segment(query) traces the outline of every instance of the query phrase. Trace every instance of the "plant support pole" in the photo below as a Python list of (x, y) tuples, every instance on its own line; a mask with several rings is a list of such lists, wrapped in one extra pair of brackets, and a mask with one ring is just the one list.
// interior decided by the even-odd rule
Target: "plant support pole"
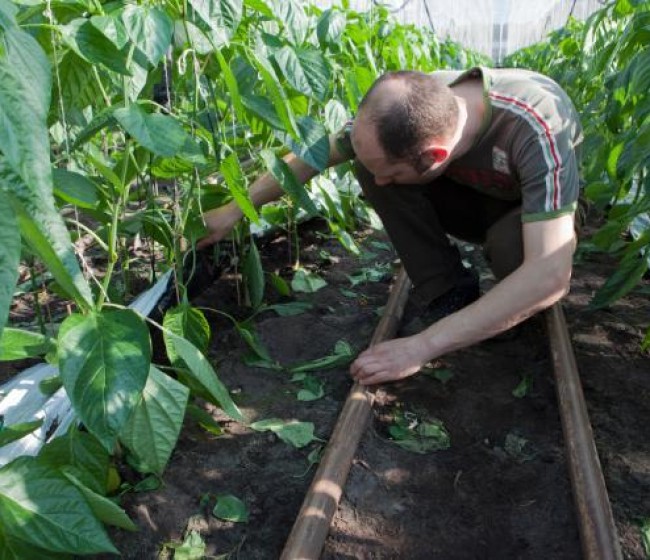
[[(281, 560), (317, 560), (320, 556), (333, 517), (336, 511), (353, 458), (362, 435), (370, 418), (374, 395), (365, 387), (355, 382), (347, 398), (314, 478), (305, 498), (281, 556)], [(411, 283), (404, 269), (401, 268), (380, 321), (369, 346), (373, 346), (394, 336), (401, 318)]]
[(619, 544), (610, 504), (596, 449), (575, 359), (563, 311), (560, 303), (556, 303), (546, 313), (546, 317), (555, 375), (556, 387), (569, 471), (578, 518), (584, 560), (623, 560)]

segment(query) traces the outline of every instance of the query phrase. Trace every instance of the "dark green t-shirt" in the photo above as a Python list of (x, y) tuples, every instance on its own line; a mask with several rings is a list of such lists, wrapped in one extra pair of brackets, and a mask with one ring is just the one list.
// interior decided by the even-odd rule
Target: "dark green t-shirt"
[[(487, 108), (478, 138), (468, 152), (451, 163), (445, 172), (445, 176), (499, 199), (522, 201), (522, 221), (537, 221), (571, 213), (575, 210), (580, 188), (579, 171), (579, 156), (582, 132), (577, 112), (567, 94), (550, 78), (533, 72), (516, 69), (494, 69), (474, 68), (466, 72), (442, 71), (433, 73), (452, 86), (467, 79), (481, 79)], [(352, 123), (348, 123), (338, 134), (337, 147), (342, 153), (354, 158), (350, 137)]]

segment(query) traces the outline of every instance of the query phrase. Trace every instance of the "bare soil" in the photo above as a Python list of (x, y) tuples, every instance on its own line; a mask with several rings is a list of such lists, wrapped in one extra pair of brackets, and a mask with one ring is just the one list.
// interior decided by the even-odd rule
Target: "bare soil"
[[(539, 316), (514, 329), (510, 334), (446, 356), (431, 366), (453, 374), (446, 382), (424, 373), (379, 389), (373, 421), (364, 434), (352, 466), (343, 497), (322, 554), (324, 560), (366, 559), (453, 560), (491, 559), (572, 560), (581, 556), (544, 324)], [(188, 416), (159, 490), (127, 493), (121, 502), (140, 529), (136, 534), (114, 529), (110, 534), (125, 560), (171, 559), (174, 553), (164, 543), (179, 542), (193, 530), (205, 541), (207, 558), (219, 557), (246, 560), (273, 560), (280, 555), (315, 470), (307, 457), (328, 439), (351, 385), (346, 366), (312, 373), (325, 384), (325, 396), (309, 402), (296, 399), (300, 384), (291, 381), (291, 373), (245, 365), (251, 351), (224, 317), (206, 312), (214, 332), (209, 357), (250, 422), (274, 417), (313, 423), (320, 440), (297, 450), (270, 432), (261, 433), (228, 420), (215, 408), (203, 405), (224, 428), (223, 436), (213, 436)], [(608, 309), (590, 310), (588, 302), (616, 265), (606, 256), (582, 252), (576, 262), (571, 292), (563, 301), (625, 560), (645, 559), (639, 524), (650, 517), (650, 378), (647, 355), (639, 347), (650, 322), (649, 281)], [(312, 308), (299, 315), (284, 318), (269, 310), (254, 317), (255, 329), (273, 359), (286, 367), (330, 354), (338, 340), (345, 340), (358, 352), (367, 347), (389, 293), (391, 277), (396, 270), (395, 255), (378, 232), (366, 232), (359, 238), (364, 251), (360, 258), (348, 254), (316, 224), (302, 228), (301, 264), (323, 277), (328, 285), (315, 293), (282, 298), (267, 286), (267, 293), (274, 302), (297, 300), (312, 303)], [(401, 448), (390, 438), (389, 429), (396, 416), (406, 414), (424, 420), (442, 420), (452, 440), (448, 449), (419, 454)], [(229, 272), (193, 302), (246, 318), (238, 302), (237, 276)], [(288, 241), (281, 237), (260, 246), (264, 267), (290, 280), (292, 259)], [(212, 515), (216, 495), (233, 494), (245, 502), (251, 515), (247, 524), (222, 521)], [(476, 249), (465, 245), (465, 258), (480, 270), (482, 288), (487, 291), (493, 282)], [(380, 280), (353, 285), (349, 277), (369, 268), (388, 272)], [(532, 387), (522, 396), (512, 394), (524, 376), (532, 379)], [(3, 365), (0, 381), (20, 370), (26, 364)], [(122, 480), (136, 484), (142, 477), (125, 468)]]

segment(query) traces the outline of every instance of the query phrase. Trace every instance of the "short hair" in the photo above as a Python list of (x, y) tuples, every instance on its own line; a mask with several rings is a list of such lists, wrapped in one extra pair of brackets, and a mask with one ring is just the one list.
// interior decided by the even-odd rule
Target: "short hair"
[[(431, 138), (441, 138), (453, 132), (458, 122), (458, 108), (451, 88), (441, 80), (432, 75), (417, 71), (402, 70), (387, 73), (378, 78), (365, 95), (359, 106), (359, 111), (376, 126), (379, 143), (386, 155), (394, 159), (409, 158), (418, 158), (425, 141)], [(400, 86), (387, 91), (386, 87), (397, 80)]]

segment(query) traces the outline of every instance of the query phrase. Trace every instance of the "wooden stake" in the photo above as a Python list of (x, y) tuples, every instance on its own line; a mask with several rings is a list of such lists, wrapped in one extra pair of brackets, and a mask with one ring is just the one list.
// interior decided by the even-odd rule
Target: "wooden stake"
[[(365, 387), (355, 382), (348, 396), (313, 480), (305, 498), (281, 556), (281, 560), (315, 560), (319, 558), (348, 475), (352, 460), (362, 435), (370, 418), (374, 395)], [(392, 338), (397, 330), (411, 284), (403, 267), (399, 273), (382, 316), (371, 341), (370, 346)]]
[(561, 303), (557, 303), (546, 312), (547, 324), (555, 374), (557, 396), (565, 442), (566, 453), (575, 504), (577, 512), (584, 560), (623, 560), (619, 544), (610, 504), (594, 440), (574, 355)]

